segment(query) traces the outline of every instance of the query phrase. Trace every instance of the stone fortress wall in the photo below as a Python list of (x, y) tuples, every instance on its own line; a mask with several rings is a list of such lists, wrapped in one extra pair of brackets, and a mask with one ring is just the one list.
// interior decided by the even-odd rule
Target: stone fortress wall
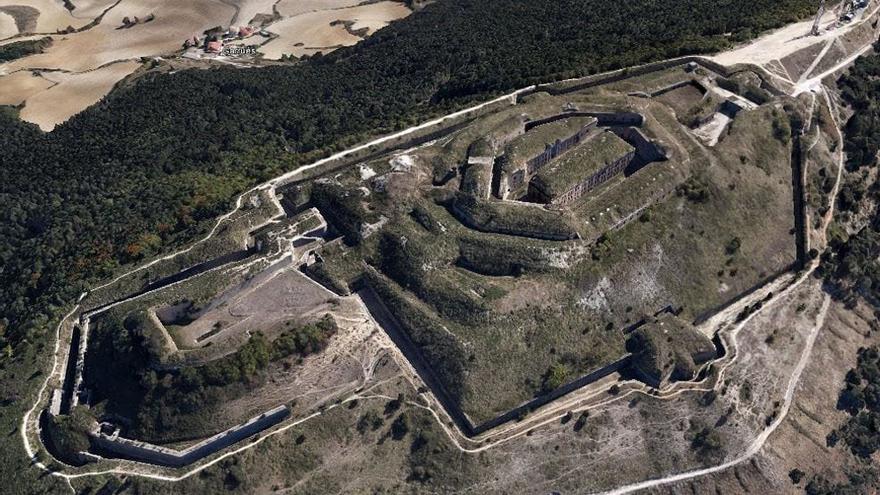
[[(353, 153), (328, 160), (322, 166), (284, 182), (301, 183), (321, 175), (326, 175), (354, 163), (395, 150), (404, 149), (445, 136), (468, 125), (480, 115), (518, 103), (523, 97), (540, 92), (561, 95), (693, 62), (725, 77), (729, 76), (731, 70), (701, 57), (685, 57), (674, 60), (649, 64), (631, 69), (624, 69), (611, 74), (587, 77), (576, 81), (536, 86), (520, 91), (511, 100), (499, 99), (476, 111), (463, 113), (455, 119), (446, 120), (426, 129)], [(181, 451), (110, 435), (95, 436), (108, 451), (139, 460), (169, 465), (182, 465), (211, 454), (274, 425), (291, 413), (284, 405), (280, 407), (206, 440), (188, 449)], [(528, 122), (509, 139), (517, 136), (538, 125), (575, 116), (595, 116), (598, 120), (597, 125), (619, 128), (614, 130), (637, 148), (636, 157), (649, 156), (654, 145), (635, 128), (642, 125), (642, 115), (630, 112), (566, 112), (542, 119)], [(82, 316), (83, 331), (76, 336), (80, 345), (69, 354), (69, 367), (74, 373), (73, 380), (68, 379), (62, 388), (62, 393), (54, 393), (50, 411), (55, 414), (61, 409), (68, 409), (79, 401), (81, 389), (81, 369), (77, 369), (83, 360), (88, 338), (88, 317), (104, 308), (99, 307)], [(762, 88), (775, 95), (784, 93), (770, 84), (767, 77), (762, 77)], [(478, 428), (483, 431), (492, 426), (483, 424)], [(492, 421), (498, 424), (502, 422), (497, 419)], [(644, 146), (636, 144), (640, 139)]]
[(500, 199), (507, 199), (511, 192), (519, 189), (545, 165), (582, 143), (599, 127), (608, 127), (618, 136), (636, 149), (636, 153), (624, 155), (582, 182), (558, 198), (544, 198), (538, 193), (539, 200), (554, 206), (562, 206), (570, 203), (633, 165), (631, 172), (637, 170), (650, 162), (668, 160), (667, 151), (659, 144), (648, 139), (638, 128), (644, 124), (644, 117), (639, 113), (627, 111), (613, 112), (596, 112), (568, 110), (561, 113), (526, 122), (523, 127), (525, 133), (539, 126), (575, 117), (590, 117), (596, 120), (582, 128), (572, 135), (558, 140), (539, 154), (520, 164), (510, 163), (505, 155), (498, 157), (495, 169), (496, 178), (493, 182), (494, 195)]
[(529, 195), (551, 207), (562, 207), (571, 204), (585, 194), (606, 182), (619, 174), (629, 166), (635, 156), (634, 150), (619, 157), (582, 181), (574, 185), (567, 191), (554, 197), (548, 195), (534, 184), (534, 180), (529, 186)]
[(528, 174), (534, 174), (541, 168), (555, 158), (561, 155), (580, 144), (596, 126), (595, 121), (584, 126), (574, 134), (564, 139), (558, 139), (552, 144), (548, 144), (544, 151), (526, 162), (526, 170)]
[[(596, 127), (598, 123), (595, 119), (571, 135), (558, 139), (552, 144), (548, 143), (544, 151), (528, 159), (523, 163), (510, 163), (507, 154), (502, 154), (497, 160), (495, 171), (499, 177), (496, 181), (495, 195), (501, 199), (506, 199), (509, 192), (519, 188), (545, 165), (581, 143)], [(523, 135), (539, 126), (574, 117), (592, 117), (588, 114), (579, 112), (569, 112), (523, 123)]]
[(200, 442), (183, 450), (177, 450), (145, 442), (119, 437), (117, 433), (108, 434), (98, 430), (93, 433), (92, 439), (98, 448), (102, 450), (123, 458), (169, 467), (178, 467), (185, 466), (219, 451), (279, 423), (290, 415), (290, 410), (287, 406), (282, 405)]

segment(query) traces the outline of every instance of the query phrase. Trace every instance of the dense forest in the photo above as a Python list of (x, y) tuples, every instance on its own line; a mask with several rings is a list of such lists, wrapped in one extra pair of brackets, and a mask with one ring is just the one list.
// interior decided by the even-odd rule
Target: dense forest
[[(871, 166), (876, 165), (876, 157), (880, 149), (880, 107), (878, 97), (880, 93), (880, 81), (876, 80), (880, 72), (880, 56), (874, 55), (867, 55), (859, 58), (844, 76), (839, 80), (838, 84), (843, 99), (855, 112), (845, 125), (845, 149), (848, 159), (848, 169), (854, 171), (864, 166)], [(874, 44), (874, 50), (880, 50), (880, 42)]]
[(864, 173), (869, 168), (877, 168), (877, 155), (880, 150), (880, 66), (880, 55), (868, 55), (859, 58), (854, 65), (838, 83), (843, 99), (853, 110), (853, 114), (845, 125), (845, 150), (848, 158), (847, 169), (851, 172), (842, 186), (838, 196), (838, 216), (844, 220), (855, 214), (865, 214), (869, 220), (859, 231), (845, 239), (839, 236), (832, 236), (829, 250), (824, 253), (819, 273), (835, 284), (844, 299), (853, 304), (858, 297), (865, 297), (875, 302), (880, 301), (880, 261), (876, 258), (880, 248), (880, 211), (862, 211), (865, 205), (880, 203), (880, 182), (871, 182)]
[(0, 63), (9, 61), (24, 57), (29, 55), (41, 53), (53, 43), (51, 36), (38, 39), (19, 41), (10, 43), (0, 46)]
[(558, 0), (550, 2), (443, 0), (379, 32), (362, 43), (302, 63), (249, 70), (230, 68), (182, 71), (174, 74), (150, 73), (110, 94), (105, 100), (47, 134), (0, 111), (0, 203), (4, 204), (0, 219), (0, 329), (9, 355), (23, 342), (41, 343), (51, 320), (90, 284), (116, 271), (121, 264), (138, 261), (191, 239), (208, 220), (226, 209), (236, 191), (321, 155), (353, 144), (368, 136), (397, 129), (490, 95), (532, 83), (588, 74), (663, 58), (721, 49), (764, 30), (810, 14), (816, 6), (813, 0), (705, 0), (608, 2), (597, 0)]
[(870, 458), (876, 451), (880, 450), (880, 352), (876, 347), (859, 349), (857, 365), (847, 373), (845, 387), (841, 393), (838, 402), (838, 408), (847, 411), (851, 417), (837, 430), (832, 433), (828, 443), (836, 444), (839, 440), (843, 440), (853, 453), (859, 457)]

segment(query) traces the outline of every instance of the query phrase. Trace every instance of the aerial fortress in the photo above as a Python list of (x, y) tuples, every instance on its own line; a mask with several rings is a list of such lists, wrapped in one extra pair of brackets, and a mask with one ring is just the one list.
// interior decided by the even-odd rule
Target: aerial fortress
[[(66, 464), (83, 466), (114, 461), (128, 467), (149, 464), (173, 469), (224, 456), (230, 447), (251, 444), (396, 383), (414, 383), (416, 399), (439, 413), (450, 434), (476, 443), (502, 432), (525, 432), (529, 425), (577, 397), (596, 397), (634, 390), (658, 396), (717, 381), (719, 368), (734, 357), (728, 341), (710, 321), (736, 302), (759, 296), (766, 282), (803, 265), (806, 247), (795, 226), (804, 224), (798, 166), (792, 158), (805, 109), (776, 86), (772, 75), (757, 67), (728, 68), (701, 58), (692, 57), (521, 91), (516, 94), (290, 174), (249, 191), (204, 239), (182, 254), (158, 260), (90, 292), (62, 330), (61, 362), (37, 417), (41, 442)], [(87, 416), (89, 449), (63, 454), (61, 417)]]

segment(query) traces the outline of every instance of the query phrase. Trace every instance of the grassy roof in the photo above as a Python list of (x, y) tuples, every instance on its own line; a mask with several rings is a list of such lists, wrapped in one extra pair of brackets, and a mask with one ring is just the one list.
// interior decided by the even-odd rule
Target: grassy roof
[(713, 353), (715, 349), (712, 341), (698, 331), (691, 325), (671, 313), (663, 313), (636, 330), (628, 345), (628, 350), (636, 354), (635, 363), (643, 372), (658, 379), (662, 382), (671, 376), (678, 379), (689, 379), (696, 371), (696, 357), (705, 354)]
[(513, 140), (506, 148), (507, 163), (514, 165), (519, 165), (543, 152), (548, 144), (552, 144), (558, 139), (562, 140), (571, 136), (595, 119), (591, 117), (573, 117), (538, 126), (521, 136)]
[(535, 186), (550, 197), (556, 197), (566, 192), (578, 183), (586, 179), (620, 157), (635, 150), (632, 146), (612, 132), (608, 131), (599, 131), (587, 137), (583, 143), (559, 159), (542, 168), (532, 181)]
[(455, 198), (453, 211), (464, 223), (479, 231), (522, 236), (543, 239), (557, 239), (564, 240), (577, 238), (578, 235), (572, 215), (556, 211), (551, 211), (537, 205), (513, 202), (506, 202), (478, 199), (468, 195), (459, 193)]

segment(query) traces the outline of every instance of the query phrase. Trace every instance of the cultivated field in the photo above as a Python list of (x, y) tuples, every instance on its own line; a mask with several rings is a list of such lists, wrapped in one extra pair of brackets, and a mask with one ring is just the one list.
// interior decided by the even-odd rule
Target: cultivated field
[(76, 18), (64, 6), (63, 2), (52, 0), (14, 0), (0, 5), (0, 9), (15, 18), (19, 27), (18, 31), (22, 33), (30, 33), (51, 34), (70, 28), (79, 29), (91, 22), (92, 18)]
[(0, 39), (8, 38), (9, 37), (18, 34), (18, 29), (15, 20), (12, 16), (7, 13), (0, 12)]
[[(342, 46), (350, 46), (394, 20), (406, 17), (411, 11), (402, 3), (386, 1), (359, 6), (300, 13), (271, 25), (268, 30), (279, 36), (260, 48), (265, 57), (271, 59), (279, 59), (283, 55), (293, 55), (299, 57), (319, 52), (326, 53)], [(351, 33), (364, 28), (368, 30), (362, 37)], [(353, 23), (347, 28), (345, 22)], [(286, 11), (279, 6), (279, 11)]]
[(20, 71), (10, 75), (0, 78), (0, 82), (3, 86), (3, 90), (0, 94), (0, 105), (7, 105), (16, 106), (21, 104), (31, 97), (41, 92), (46, 90), (56, 84), (46, 78), (28, 71)]
[(232, 5), (236, 8), (236, 12), (231, 21), (231, 25), (246, 25), (251, 23), (258, 14), (262, 14), (266, 16), (272, 16), (273, 12), (273, 7), (279, 2), (276, 0), (230, 0), (223, 3)]
[[(26, 103), (21, 112), (21, 119), (37, 124), (45, 131), (49, 131), (75, 114), (96, 103), (113, 88), (116, 83), (133, 72), (141, 65), (137, 62), (121, 62), (88, 72), (73, 74), (57, 72), (43, 73), (43, 78), (54, 83), (51, 87), (27, 97)], [(30, 74), (26, 70), (6, 77), (21, 77), (17, 74)], [(4, 84), (5, 78), (1, 78), (0, 84)]]
[(87, 19), (91, 20), (96, 18), (115, 3), (115, 0), (72, 0), (71, 3), (74, 7), (70, 14), (77, 19)]
[[(278, 59), (285, 54), (302, 55), (330, 51), (339, 47), (353, 45), (394, 20), (407, 16), (411, 12), (403, 3), (387, 1), (361, 5), (352, 0), (267, 1), (263, 0), (198, 0), (183, 2), (164, 0), (81, 0), (73, 2), (74, 10), (68, 11), (59, 0), (23, 0), (14, 2), (14, 7), (0, 7), (0, 40), (24, 40), (28, 37), (9, 38), (22, 33), (52, 34), (53, 44), (43, 52), (0, 64), (0, 83), (4, 88), (0, 105), (26, 105), (20, 113), (22, 119), (37, 124), (46, 131), (99, 100), (121, 79), (135, 70), (133, 66), (143, 57), (172, 56), (180, 51), (183, 41), (214, 27), (246, 25), (259, 14), (263, 14), (263, 24), (279, 36), (260, 49), (267, 59)], [(23, 75), (33, 70), (43, 72), (44, 78), (57, 84), (50, 91), (45, 83), (28, 79)], [(145, 19), (154, 15), (153, 20), (124, 27), (122, 19)], [(58, 34), (59, 30), (66, 30), (69, 26), (83, 31)], [(100, 16), (100, 22), (90, 27), (85, 27)], [(278, 16), (273, 18), (273, 8), (277, 3)]]
[(361, 0), (279, 0), (276, 7), (280, 15), (287, 17), (297, 16), (306, 13), (327, 10), (337, 10), (356, 6), (363, 3)]

